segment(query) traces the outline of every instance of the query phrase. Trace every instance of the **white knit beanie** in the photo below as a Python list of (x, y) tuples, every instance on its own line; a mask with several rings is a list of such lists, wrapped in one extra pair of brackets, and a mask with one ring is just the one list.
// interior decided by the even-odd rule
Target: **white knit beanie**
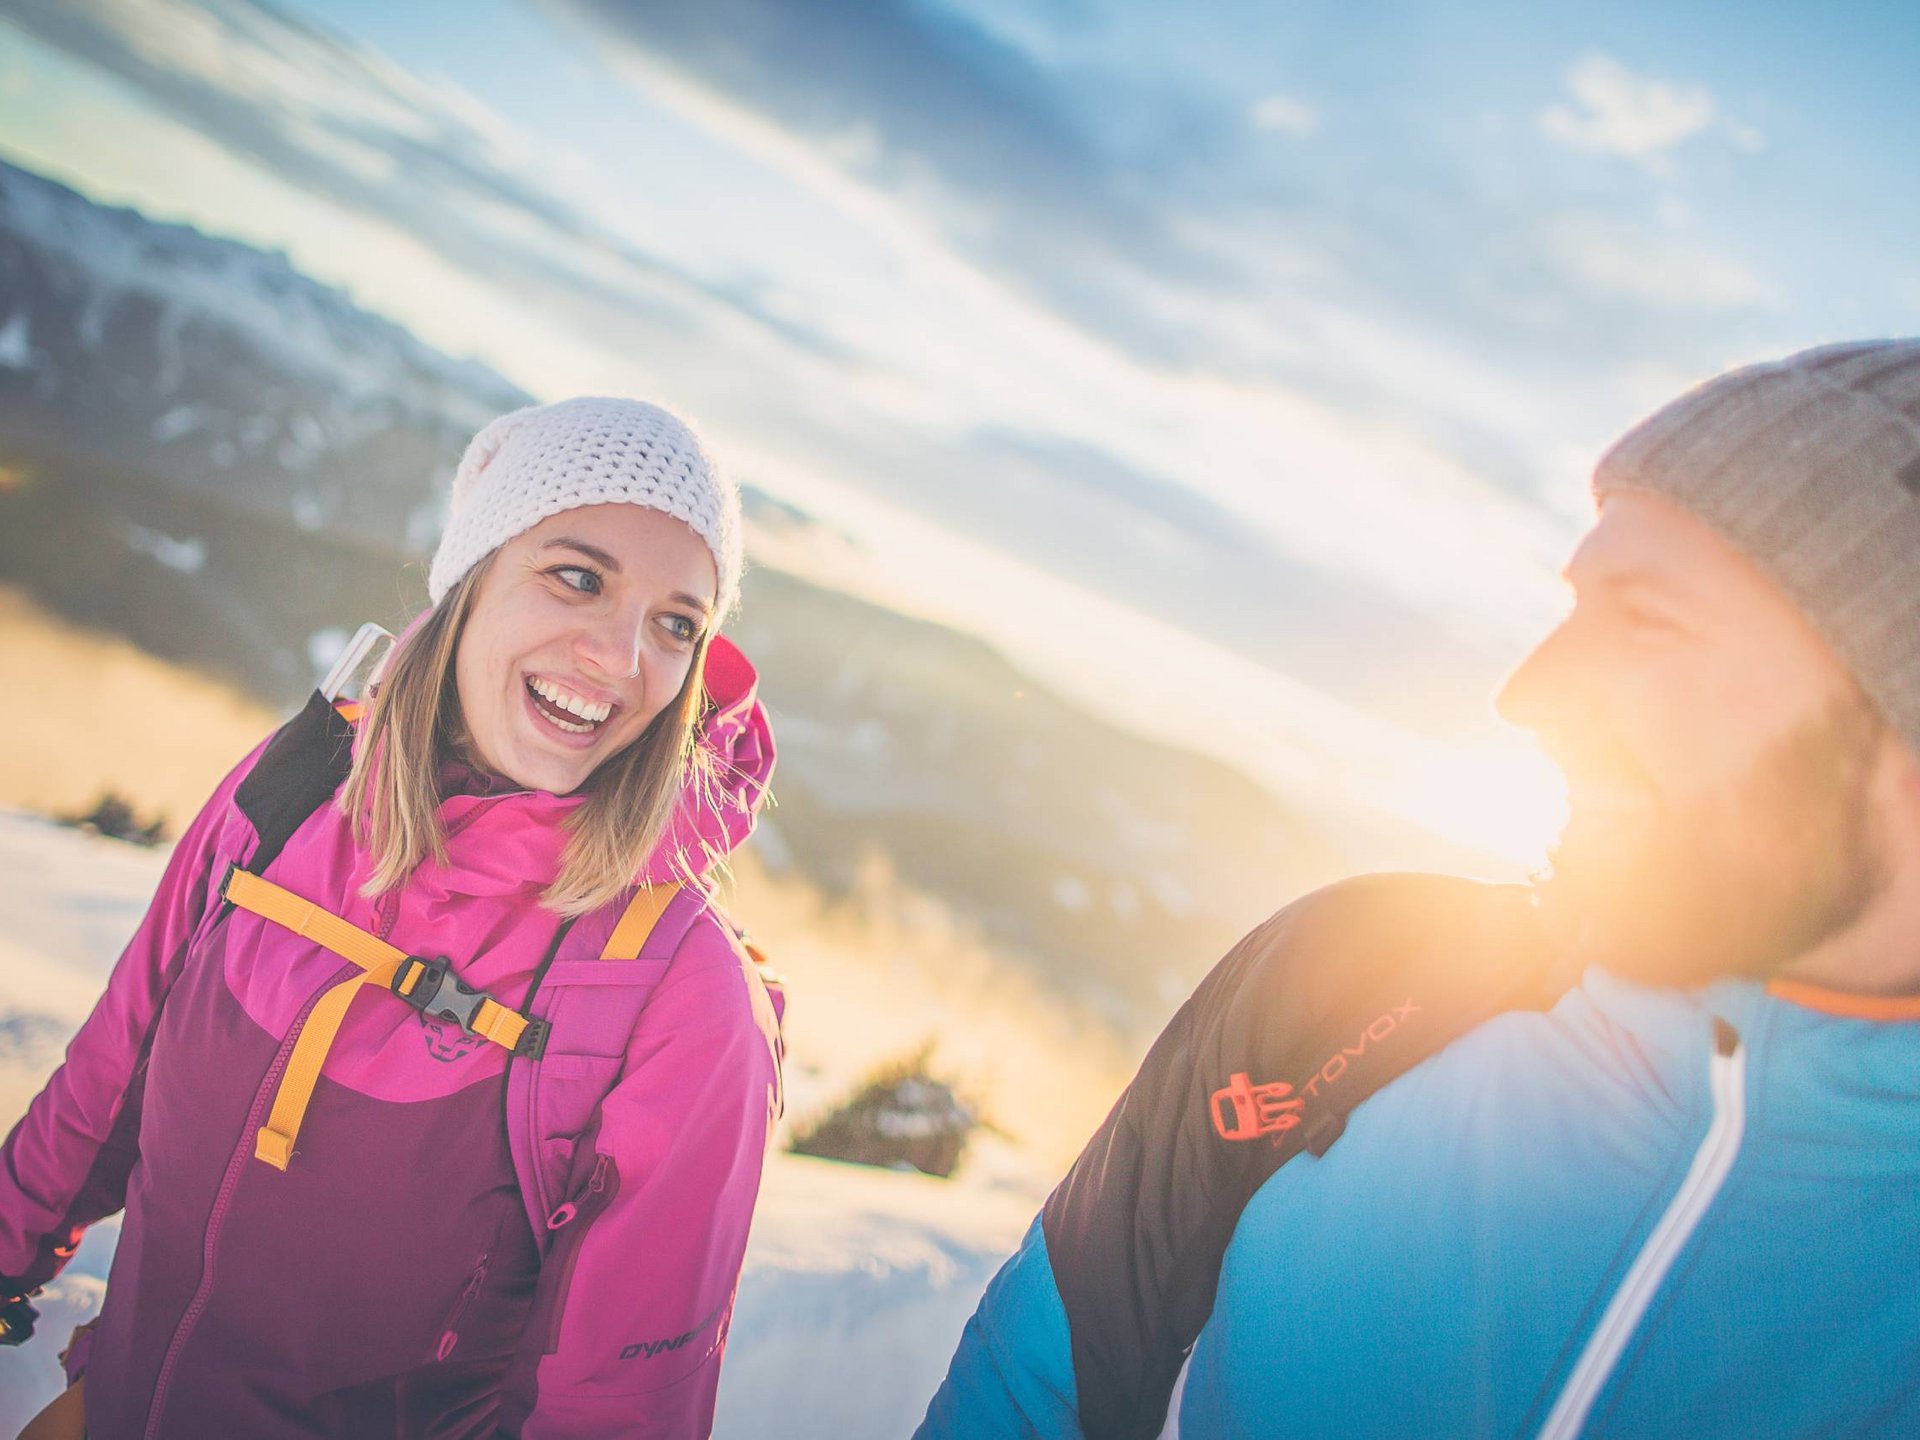
[(548, 517), (570, 509), (606, 503), (631, 503), (681, 518), (707, 545), (714, 561), (718, 585), (715, 619), (727, 616), (737, 595), (742, 565), (740, 504), (737, 487), (725, 478), (689, 426), (667, 410), (645, 402), (615, 398), (582, 397), (514, 411), (487, 424), (470, 442), (454, 475), (447, 524), (430, 566), (428, 592), (436, 605), (478, 560)]

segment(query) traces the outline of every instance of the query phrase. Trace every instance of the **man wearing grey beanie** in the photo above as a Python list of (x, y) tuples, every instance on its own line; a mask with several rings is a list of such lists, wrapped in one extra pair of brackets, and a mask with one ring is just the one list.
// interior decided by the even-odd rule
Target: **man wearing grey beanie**
[(1662, 409), (1612, 447), (1594, 474), (1599, 518), (1567, 567), (1574, 608), (1507, 680), (1497, 703), (1567, 771), (1572, 810), (1549, 873), (1530, 886), (1477, 886), (1439, 876), (1367, 876), (1306, 897), (1254, 932), (1203, 982), (986, 1293), (919, 1435), (1154, 1438), (1170, 1419), (1184, 1436), (1920, 1434), (1920, 401), (1920, 339), (1828, 346), (1721, 376)]

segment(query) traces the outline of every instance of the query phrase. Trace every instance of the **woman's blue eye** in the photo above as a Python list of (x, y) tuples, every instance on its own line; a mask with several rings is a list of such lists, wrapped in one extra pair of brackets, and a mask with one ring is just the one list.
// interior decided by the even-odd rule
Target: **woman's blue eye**
[(586, 567), (576, 566), (560, 566), (549, 572), (560, 578), (562, 583), (584, 594), (595, 595), (601, 593), (602, 585), (600, 574)]
[(680, 615), (668, 615), (664, 620), (674, 637), (684, 643), (691, 643), (699, 635), (699, 627), (691, 618)]

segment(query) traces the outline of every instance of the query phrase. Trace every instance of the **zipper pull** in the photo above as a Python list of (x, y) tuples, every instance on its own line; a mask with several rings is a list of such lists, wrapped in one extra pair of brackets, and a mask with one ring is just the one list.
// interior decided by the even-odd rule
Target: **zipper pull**
[(581, 1192), (579, 1199), (566, 1201), (558, 1207), (547, 1217), (546, 1223), (548, 1231), (557, 1231), (573, 1221), (589, 1199), (603, 1192), (606, 1187), (606, 1175), (612, 1161), (605, 1154), (596, 1154), (596, 1163), (588, 1183)]
[(1731, 1058), (1741, 1043), (1741, 1037), (1731, 1024), (1722, 1018), (1716, 1016), (1713, 1023), (1716, 1054), (1724, 1059)]

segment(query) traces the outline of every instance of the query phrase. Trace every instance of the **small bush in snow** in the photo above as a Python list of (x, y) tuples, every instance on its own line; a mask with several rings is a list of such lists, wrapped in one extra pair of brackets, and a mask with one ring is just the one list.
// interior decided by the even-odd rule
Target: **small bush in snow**
[(88, 830), (103, 836), (147, 847), (154, 846), (167, 839), (165, 814), (156, 814), (149, 820), (140, 820), (131, 802), (117, 792), (110, 789), (103, 792), (89, 811), (55, 816), (60, 824)]
[(930, 1039), (910, 1054), (882, 1064), (861, 1081), (849, 1098), (795, 1135), (790, 1147), (795, 1153), (892, 1168), (911, 1168), (945, 1179), (957, 1168), (973, 1131), (983, 1123), (976, 1106), (961, 1098), (949, 1082), (931, 1074), (929, 1064), (933, 1043)]

